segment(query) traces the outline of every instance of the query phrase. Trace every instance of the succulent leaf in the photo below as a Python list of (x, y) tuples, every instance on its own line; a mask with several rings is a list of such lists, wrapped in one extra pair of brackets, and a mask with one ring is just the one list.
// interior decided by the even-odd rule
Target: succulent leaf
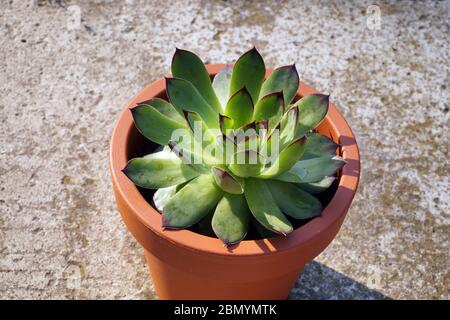
[(241, 241), (246, 236), (248, 228), (250, 214), (244, 195), (238, 195), (230, 194), (226, 193), (218, 204), (214, 213), (212, 220), (212, 227), (217, 237), (223, 241), (226, 246), (232, 245)]
[(215, 137), (211, 130), (208, 128), (199, 114), (193, 111), (183, 110), (184, 116), (186, 121), (191, 129), (195, 134), (196, 130), (200, 133), (198, 136), (194, 135), (194, 138), (196, 138), (202, 142), (202, 147), (205, 148), (209, 144), (215, 142)]
[(234, 125), (233, 119), (228, 116), (221, 114), (219, 114), (219, 124), (221, 132), (226, 133), (228, 129), (229, 130), (233, 129)]
[(285, 66), (275, 69), (271, 74), (264, 82), (261, 88), (260, 97), (261, 97), (270, 93), (283, 91), (285, 107), (289, 104), (295, 96), (299, 86), (299, 77), (298, 73), (294, 64), (289, 66)]
[(322, 208), (320, 201), (313, 196), (297, 187), (297, 186), (291, 183), (284, 182), (273, 180), (269, 180), (267, 183), (274, 199), (278, 206), (284, 214), (288, 215), (296, 219), (306, 219), (311, 218), (317, 215), (321, 212)]
[(233, 120), (234, 128), (238, 128), (247, 124), (252, 121), (253, 109), (254, 111), (252, 99), (249, 93), (244, 86), (242, 89), (238, 91), (232, 96), (230, 98), (226, 105), (225, 114)]
[(229, 97), (231, 79), (232, 75), (232, 71), (233, 69), (231, 66), (227, 65), (214, 77), (212, 84), (212, 85), (222, 107), (222, 111), (224, 111)]
[(201, 147), (197, 151), (196, 145), (184, 147), (183, 145), (172, 141), (169, 141), (168, 145), (170, 149), (184, 164), (189, 165), (195, 170), (200, 173), (205, 174), (210, 173), (208, 168), (207, 163), (214, 163), (214, 159), (207, 159), (205, 162), (205, 156)]
[(212, 175), (200, 175), (188, 183), (171, 198), (166, 204), (163, 211), (163, 227), (176, 229), (188, 227), (198, 222), (213, 210), (223, 195), (223, 191), (217, 186)]
[(268, 131), (269, 129), (269, 127), (268, 120), (264, 119), (265, 120), (255, 121), (256, 130), (258, 131), (260, 130), (264, 131)]
[(297, 184), (298, 187), (305, 191), (306, 191), (311, 194), (317, 194), (322, 192), (328, 189), (333, 183), (337, 178), (335, 176), (331, 176), (329, 177), (325, 177), (321, 180), (316, 182), (305, 183), (301, 183)]
[(294, 141), (281, 151), (278, 157), (275, 161), (271, 167), (270, 167), (260, 175), (260, 178), (267, 179), (275, 177), (290, 169), (291, 167), (295, 165), (298, 160), (302, 157), (305, 147), (306, 141), (306, 137), (302, 137)]
[(244, 151), (239, 151), (234, 154), (232, 163), (229, 164), (229, 168), (233, 174), (239, 177), (247, 177), (256, 176), (260, 174), (264, 167), (264, 163), (261, 159), (261, 157), (256, 151), (252, 150), (242, 150)]
[[(277, 156), (280, 148), (279, 138), (280, 136), (280, 129), (281, 125), (279, 122), (275, 127), (267, 131), (263, 140), (262, 141), (260, 149), (261, 149), (261, 153), (266, 156), (267, 156), (267, 160), (272, 160), (273, 162), (273, 156)], [(272, 150), (273, 146), (278, 147), (276, 150)], [(275, 141), (275, 144), (272, 146), (272, 141)]]
[(196, 177), (200, 174), (190, 166), (185, 164), (173, 154), (163, 151), (155, 153), (143, 158), (137, 158), (130, 160), (123, 170), (124, 173), (137, 185), (144, 188), (155, 189), (168, 187), (182, 183)]
[(211, 83), (211, 80), (205, 66), (199, 57), (192, 52), (180, 49), (177, 48), (172, 60), (171, 70), (174, 77), (186, 80), (193, 84), (194, 86), (202, 96), (216, 112), (221, 112), (222, 107), (215, 93)]
[(262, 97), (256, 104), (255, 107), (253, 118), (256, 121), (269, 120), (269, 127), (273, 127), (280, 119), (283, 113), (284, 107), (283, 92), (275, 92)]
[(295, 138), (298, 122), (298, 109), (297, 107), (293, 107), (285, 113), (280, 121), (280, 140), (281, 148), (289, 142), (293, 140)]
[(258, 144), (258, 146), (262, 146), (265, 144), (267, 135), (268, 135), (269, 131), (269, 124), (268, 120), (263, 120), (255, 122), (256, 130), (256, 131), (258, 134), (259, 139)]
[(220, 131), (213, 129), (209, 129), (198, 114), (196, 112), (188, 111), (184, 111), (185, 118), (193, 132), (195, 141), (193, 147), (197, 154), (202, 154), (203, 159), (205, 163), (210, 165), (219, 163), (223, 163), (225, 155), (223, 151), (223, 143), (217, 140), (217, 133), (220, 133)]
[(202, 127), (198, 128), (202, 130), (204, 127), (204, 123), (202, 119), (198, 113), (193, 111), (187, 110), (183, 110), (183, 113), (185, 121), (187, 122), (191, 130), (194, 131), (195, 129), (195, 122), (198, 122), (201, 126)]
[(258, 132), (256, 128), (256, 122), (252, 122), (235, 130), (231, 133), (227, 137), (235, 142), (236, 146), (236, 151), (240, 151), (251, 150), (257, 151), (259, 144), (259, 139)]
[(238, 144), (244, 142), (248, 140), (252, 137), (257, 135), (256, 122), (253, 121), (241, 127), (236, 130), (234, 130), (233, 134)]
[(246, 179), (245, 192), (245, 196), (249, 208), (256, 220), (266, 228), (276, 233), (286, 235), (294, 230), (289, 221), (280, 210), (273, 198), (269, 189), (265, 182), (261, 180), (253, 178)]
[(307, 135), (308, 138), (305, 149), (305, 153), (301, 159), (302, 160), (318, 157), (329, 155), (336, 155), (336, 150), (339, 145), (329, 138), (317, 133), (312, 133)]
[(137, 107), (130, 109), (134, 120), (135, 126), (143, 136), (152, 141), (161, 145), (166, 145), (171, 138), (174, 131), (180, 129), (186, 129), (186, 126), (172, 119), (161, 113), (152, 106), (148, 105), (138, 105)]
[(164, 100), (160, 98), (153, 98), (149, 100), (148, 100), (138, 103), (138, 105), (149, 105), (153, 107), (162, 114), (172, 119), (173, 120), (182, 124), (186, 124), (185, 123), (184, 119), (174, 106), (165, 100)]
[(322, 156), (324, 157), (313, 158), (305, 160), (301, 160), (296, 163), (290, 170), (274, 178), (277, 180), (296, 183), (304, 183), (315, 182), (319, 181), (328, 176), (334, 175), (346, 162), (340, 157), (336, 156)]
[(177, 189), (178, 185), (168, 187), (164, 188), (160, 188), (154, 193), (153, 197), (153, 201), (155, 205), (156, 209), (162, 212), (165, 205), (170, 199), (177, 191)]
[(321, 94), (313, 94), (304, 97), (297, 101), (294, 106), (297, 106), (299, 109), (299, 122), (296, 135), (297, 137), (306, 134), (310, 130), (314, 128), (322, 122), (328, 111), (329, 103), (329, 96)]
[(255, 47), (242, 55), (236, 62), (233, 68), (230, 86), (229, 96), (233, 95), (242, 88), (246, 87), (252, 97), (252, 101), (258, 101), (261, 86), (264, 80), (265, 72), (265, 65), (263, 59)]
[(256, 152), (258, 151), (259, 143), (259, 135), (255, 132), (257, 131), (253, 131), (248, 135), (244, 136), (244, 138), (239, 141), (237, 145), (237, 150), (239, 151), (248, 150), (252, 150)]
[(235, 177), (224, 169), (219, 167), (212, 167), (211, 171), (214, 177), (216, 184), (224, 191), (228, 193), (235, 194), (242, 194), (244, 190), (242, 183), (244, 182), (236, 177)]
[(217, 164), (221, 164), (218, 166), (221, 167), (225, 164), (229, 164), (231, 160), (233, 155), (236, 151), (236, 144), (234, 140), (232, 135), (228, 136), (222, 133), (217, 136), (216, 137), (216, 144), (217, 148), (216, 148), (219, 154), (216, 157), (217, 161), (218, 160)]
[(183, 114), (183, 110), (190, 110), (198, 113), (209, 128), (219, 128), (219, 123), (218, 114), (206, 101), (200, 94), (196, 88), (188, 81), (178, 78), (166, 78), (166, 88), (167, 94), (173, 106), (177, 109), (180, 114)]

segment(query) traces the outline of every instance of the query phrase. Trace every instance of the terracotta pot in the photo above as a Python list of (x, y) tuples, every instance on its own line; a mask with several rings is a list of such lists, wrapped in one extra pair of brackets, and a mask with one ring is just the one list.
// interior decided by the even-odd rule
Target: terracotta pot
[[(132, 182), (121, 171), (125, 166), (132, 151), (137, 149), (142, 138), (135, 128), (129, 109), (139, 102), (156, 96), (165, 97), (165, 80), (161, 79), (152, 83), (131, 100), (121, 114), (115, 126), (110, 143), (110, 166), (114, 191), (119, 210), (128, 229), (144, 248), (153, 283), (160, 299), (285, 299), (298, 278), (305, 265), (325, 249), (335, 236), (340, 228), (357, 189), (360, 172), (360, 161), (358, 148), (353, 134), (345, 119), (331, 102), (327, 116), (318, 128), (319, 132), (330, 137), (341, 145), (340, 154), (347, 162), (341, 171), (339, 182), (336, 193), (320, 215), (294, 231), (286, 237), (279, 237), (270, 239), (242, 241), (237, 247), (231, 249), (224, 247), (219, 239), (209, 237), (187, 230), (168, 231), (161, 228), (163, 218), (144, 198)], [(317, 92), (302, 82), (297, 95), (302, 96)], [(214, 75), (225, 65), (207, 65), (210, 75)]]

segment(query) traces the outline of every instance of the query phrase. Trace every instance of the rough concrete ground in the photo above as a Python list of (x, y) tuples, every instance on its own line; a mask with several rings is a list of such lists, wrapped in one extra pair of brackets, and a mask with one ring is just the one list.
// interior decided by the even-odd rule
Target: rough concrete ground
[[(127, 232), (115, 206), (108, 171), (108, 140), (115, 121), (121, 109), (131, 97), (148, 83), (167, 73), (175, 46), (195, 51), (208, 62), (229, 62), (255, 44), (271, 67), (295, 62), (304, 81), (329, 94), (350, 122), (361, 146), (362, 176), (359, 191), (342, 229), (330, 247), (308, 266), (291, 294), (291, 299), (388, 298), (448, 299), (450, 278), (449, 203), (449, 2), (392, 1), (353, 2), (245, 1), (18, 1), (0, 1), (0, 298), (138, 299), (155, 297), (140, 247)], [(367, 10), (370, 4), (377, 4), (382, 17), (377, 21), (376, 8)], [(76, 24), (76, 8), (80, 8), (81, 24)]]

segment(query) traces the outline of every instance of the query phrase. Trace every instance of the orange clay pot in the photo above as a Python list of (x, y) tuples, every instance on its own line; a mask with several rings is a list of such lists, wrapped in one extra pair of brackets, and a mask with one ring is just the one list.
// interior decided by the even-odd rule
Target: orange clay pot
[[(320, 133), (330, 137), (341, 146), (339, 153), (347, 162), (342, 169), (337, 190), (329, 203), (324, 209), (321, 215), (295, 230), (287, 236), (260, 240), (247, 240), (232, 248), (226, 248), (219, 239), (208, 237), (188, 230), (162, 231), (162, 216), (144, 198), (132, 182), (122, 171), (130, 157), (131, 150), (137, 150), (142, 137), (135, 128), (129, 108), (134, 107), (137, 103), (157, 96), (165, 98), (165, 80), (161, 79), (152, 83), (132, 99), (120, 115), (113, 132), (110, 144), (110, 166), (114, 191), (118, 207), (125, 223), (132, 234), (143, 247), (155, 289), (160, 299), (285, 299), (307, 263), (311, 261), (327, 247), (339, 230), (357, 189), (360, 173), (360, 162), (359, 153), (355, 138), (347, 122), (331, 102), (326, 118), (317, 129)], [(300, 97), (317, 92), (312, 88), (301, 82), (298, 92)], [(225, 65), (206, 65), (210, 75), (214, 75)]]

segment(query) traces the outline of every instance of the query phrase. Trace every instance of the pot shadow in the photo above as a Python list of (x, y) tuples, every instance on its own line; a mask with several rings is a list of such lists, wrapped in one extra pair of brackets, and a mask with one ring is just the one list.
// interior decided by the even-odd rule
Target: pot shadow
[(349, 277), (326, 266), (318, 262), (314, 261), (306, 265), (301, 277), (297, 281), (288, 298), (292, 300), (390, 300), (391, 298), (354, 280)]

